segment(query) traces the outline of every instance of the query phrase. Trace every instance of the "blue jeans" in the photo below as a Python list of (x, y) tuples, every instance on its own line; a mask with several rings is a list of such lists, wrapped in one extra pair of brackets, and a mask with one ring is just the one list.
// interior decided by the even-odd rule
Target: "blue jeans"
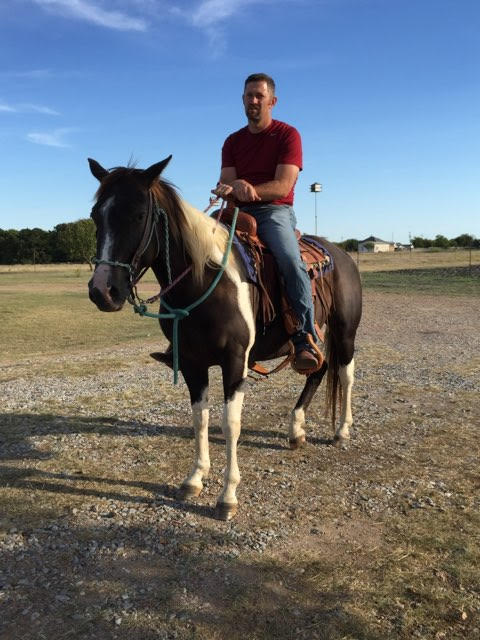
[(287, 296), (299, 320), (301, 333), (311, 333), (315, 341), (316, 335), (314, 327), (314, 315), (311, 284), (304, 262), (301, 258), (297, 239), (294, 232), (296, 225), (296, 217), (292, 206), (286, 205), (258, 204), (247, 204), (241, 206), (241, 210), (245, 211), (255, 217), (257, 224), (257, 231), (260, 238), (269, 248), (275, 259), (280, 273), (284, 280)]

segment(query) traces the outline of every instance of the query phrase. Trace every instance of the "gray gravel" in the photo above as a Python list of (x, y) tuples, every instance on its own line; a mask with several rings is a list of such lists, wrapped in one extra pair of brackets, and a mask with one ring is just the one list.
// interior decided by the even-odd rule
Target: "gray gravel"
[[(416, 463), (416, 443), (434, 430), (447, 428), (452, 420), (478, 423), (475, 405), (467, 400), (480, 390), (478, 304), (477, 300), (459, 310), (451, 299), (448, 308), (438, 298), (412, 298), (366, 293), (365, 316), (359, 333), (352, 441), (345, 450), (327, 446), (332, 433), (318, 402), (311, 408), (307, 448), (293, 453), (286, 448), (288, 411), (303, 383), (290, 370), (251, 386), (247, 395), (239, 457), (242, 482), (239, 491), (240, 511), (237, 520), (226, 524), (212, 519), (212, 508), (221, 487), (224, 444), (220, 429), (221, 395), (218, 372), (213, 373), (211, 425), (212, 472), (198, 501), (179, 503), (174, 492), (191, 463), (193, 452), (189, 422), (190, 407), (185, 386), (171, 387), (171, 371), (147, 360), (148, 345), (109, 349), (99, 355), (126, 361), (128, 366), (101, 371), (98, 375), (45, 375), (35, 360), (3, 366), (0, 390), (2, 405), (0, 440), (4, 489), (11, 492), (8, 499), (32, 504), (42, 495), (41, 514), (29, 519), (27, 507), (0, 513), (0, 601), (3, 611), (0, 638), (186, 638), (195, 637), (194, 617), (210, 615), (218, 589), (234, 591), (246, 587), (232, 567), (253, 566), (265, 557), (279, 557), (299, 545), (333, 545), (331, 534), (361, 523), (368, 543), (376, 523), (391, 514), (428, 510), (462, 509), (480, 502), (479, 497), (464, 495), (438, 474), (426, 473)], [(45, 359), (54, 368), (91, 361), (92, 354), (82, 353)], [(399, 463), (411, 472), (385, 482), (385, 471)], [(463, 458), (464, 470), (477, 469), (477, 451)], [(48, 494), (61, 499), (61, 509), (48, 510)], [(300, 624), (294, 637), (318, 637), (305, 635)]]

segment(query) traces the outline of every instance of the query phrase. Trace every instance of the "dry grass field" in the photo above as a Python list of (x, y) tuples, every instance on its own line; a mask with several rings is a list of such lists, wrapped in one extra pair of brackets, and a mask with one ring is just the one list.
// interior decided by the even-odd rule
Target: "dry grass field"
[[(480, 638), (480, 500), (478, 395), (480, 387), (480, 257), (475, 255), (472, 273), (463, 269), (469, 262), (452, 262), (459, 252), (426, 256), (396, 254), (360, 265), (364, 286), (364, 315), (357, 340), (353, 438), (344, 450), (330, 446), (331, 428), (323, 413), (322, 388), (308, 415), (307, 447), (291, 452), (286, 444), (288, 413), (302, 387), (302, 379), (287, 369), (265, 381), (250, 383), (246, 397), (239, 457), (241, 475), (239, 516), (231, 523), (213, 520), (213, 507), (220, 488), (225, 452), (221, 427), (221, 385), (218, 371), (212, 370), (210, 439), (212, 470), (203, 494), (194, 502), (178, 503), (175, 490), (191, 466), (193, 451), (187, 390), (183, 382), (174, 388), (171, 372), (148, 358), (148, 352), (166, 346), (154, 320), (137, 318), (129, 308), (118, 314), (100, 314), (86, 298), (87, 267), (12, 269), (0, 267), (1, 326), (0, 383), (0, 639), (5, 640), (152, 640), (162, 639), (237, 640), (385, 640)], [(157, 291), (151, 278), (142, 286), (145, 293)]]

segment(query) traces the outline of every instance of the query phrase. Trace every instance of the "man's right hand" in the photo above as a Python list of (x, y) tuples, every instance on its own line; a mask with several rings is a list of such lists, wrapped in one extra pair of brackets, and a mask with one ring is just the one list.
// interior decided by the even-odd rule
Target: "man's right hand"
[(230, 196), (241, 202), (251, 202), (258, 201), (261, 199), (252, 185), (246, 181), (241, 179), (233, 181), (230, 185), (219, 183), (215, 189), (212, 189), (212, 193), (224, 199)]
[(233, 187), (219, 182), (216, 187), (216, 188), (211, 190), (211, 194), (212, 193), (221, 198), (225, 199), (230, 195), (231, 195), (233, 191)]

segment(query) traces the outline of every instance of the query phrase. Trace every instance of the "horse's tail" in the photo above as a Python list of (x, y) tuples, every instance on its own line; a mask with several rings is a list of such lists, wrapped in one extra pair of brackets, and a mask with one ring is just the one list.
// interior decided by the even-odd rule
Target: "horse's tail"
[(326, 352), (328, 365), (326, 387), (325, 415), (327, 418), (330, 414), (332, 427), (335, 434), (337, 403), (340, 408), (342, 399), (342, 388), (339, 384), (339, 366), (337, 349), (335, 339), (331, 330), (329, 330), (327, 339)]

